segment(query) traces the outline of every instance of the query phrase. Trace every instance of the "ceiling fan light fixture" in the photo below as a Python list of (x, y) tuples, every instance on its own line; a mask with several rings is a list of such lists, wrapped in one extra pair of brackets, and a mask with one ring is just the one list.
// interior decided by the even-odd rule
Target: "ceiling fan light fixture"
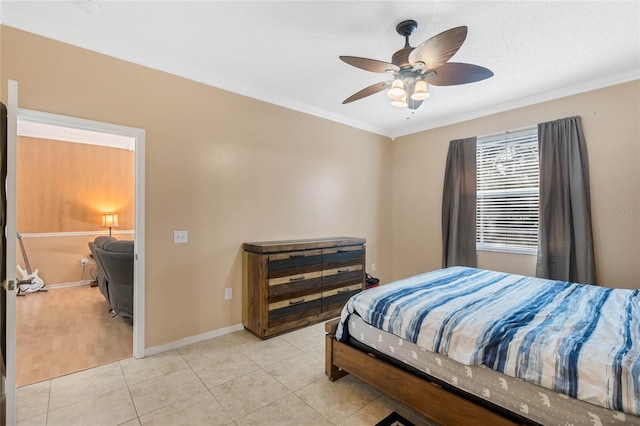
[(401, 97), (397, 99), (394, 99), (391, 103), (392, 106), (400, 108), (404, 108), (408, 107), (408, 104), (406, 98), (406, 94)]
[(427, 89), (427, 85), (426, 81), (422, 80), (418, 80), (415, 85), (414, 91), (412, 95), (411, 94), (411, 99), (418, 101), (427, 100), (430, 96)]
[(396, 78), (393, 82), (391, 88), (388, 90), (387, 95), (388, 97), (394, 100), (398, 100), (404, 97), (406, 97), (406, 92), (404, 88), (404, 84), (402, 80), (398, 78)]

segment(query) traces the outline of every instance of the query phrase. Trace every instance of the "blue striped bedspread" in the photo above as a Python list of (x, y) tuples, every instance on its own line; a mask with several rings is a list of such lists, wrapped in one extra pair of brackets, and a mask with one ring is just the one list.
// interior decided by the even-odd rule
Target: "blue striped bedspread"
[(484, 365), (507, 375), (522, 379), (563, 394), (611, 409), (640, 416), (640, 290), (616, 289), (535, 278), (464, 267), (452, 267), (419, 275), (365, 291), (353, 296), (344, 307), (336, 337), (343, 342), (347, 337), (346, 321), (351, 314), (358, 314), (366, 323), (414, 343), (425, 350), (445, 355), (464, 365)]

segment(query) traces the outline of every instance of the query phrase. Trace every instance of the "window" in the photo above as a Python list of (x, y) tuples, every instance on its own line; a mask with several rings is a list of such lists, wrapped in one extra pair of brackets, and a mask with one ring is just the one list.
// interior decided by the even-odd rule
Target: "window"
[(539, 203), (539, 161), (537, 128), (533, 127), (503, 134), (478, 138), (476, 150), (477, 174), (477, 192), (476, 219), (477, 223), (476, 250), (485, 250), (535, 254), (537, 250)]

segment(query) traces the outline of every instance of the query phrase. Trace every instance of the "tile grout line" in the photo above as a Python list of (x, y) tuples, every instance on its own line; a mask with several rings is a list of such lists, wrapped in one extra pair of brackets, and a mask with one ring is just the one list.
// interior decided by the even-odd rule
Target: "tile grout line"
[[(335, 424), (329, 420), (329, 419), (317, 410), (312, 406), (310, 405), (303, 399), (294, 392), (294, 395), (298, 398), (306, 405), (319, 414), (321, 418), (325, 419), (328, 423), (333, 424)], [(325, 380), (326, 378), (327, 377), (322, 377), (317, 380), (312, 382), (298, 390), (299, 391), (311, 386), (321, 380)]]
[[(118, 364), (120, 368), (120, 370), (123, 376), (133, 407), (134, 410), (139, 424), (141, 424), (140, 417), (137, 406), (136, 405), (130, 388), (129, 381), (128, 381), (122, 365), (122, 361), (118, 361)], [(129, 420), (122, 423), (120, 424), (124, 424), (134, 419)]]
[(212, 391), (212, 389), (208, 387), (198, 373), (194, 370), (192, 366), (179, 350), (176, 350), (180, 356), (184, 361), (188, 367), (195, 375), (198, 379), (203, 385), (208, 393), (212, 396), (225, 413), (232, 421), (233, 424), (235, 424), (235, 421), (231, 415), (224, 406), (218, 399)]
[(49, 424), (48, 423), (49, 417), (49, 410), (51, 397), (52, 385), (52, 379), (49, 380), (49, 385), (47, 401), (47, 407), (45, 415), (45, 425)]

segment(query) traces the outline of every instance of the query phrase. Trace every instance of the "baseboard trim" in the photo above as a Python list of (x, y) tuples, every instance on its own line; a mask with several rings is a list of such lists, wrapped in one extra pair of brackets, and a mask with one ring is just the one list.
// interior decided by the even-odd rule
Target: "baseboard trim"
[(64, 283), (50, 284), (46, 284), (45, 287), (47, 289), (56, 289), (74, 287), (87, 285), (91, 284), (92, 280), (85, 280), (81, 281), (77, 281)]
[(185, 338), (166, 344), (145, 349), (144, 354), (146, 356), (150, 356), (171, 350), (177, 349), (185, 346), (218, 337), (238, 331), (242, 330), (244, 328), (242, 324), (237, 324), (231, 326), (215, 330), (201, 334)]

